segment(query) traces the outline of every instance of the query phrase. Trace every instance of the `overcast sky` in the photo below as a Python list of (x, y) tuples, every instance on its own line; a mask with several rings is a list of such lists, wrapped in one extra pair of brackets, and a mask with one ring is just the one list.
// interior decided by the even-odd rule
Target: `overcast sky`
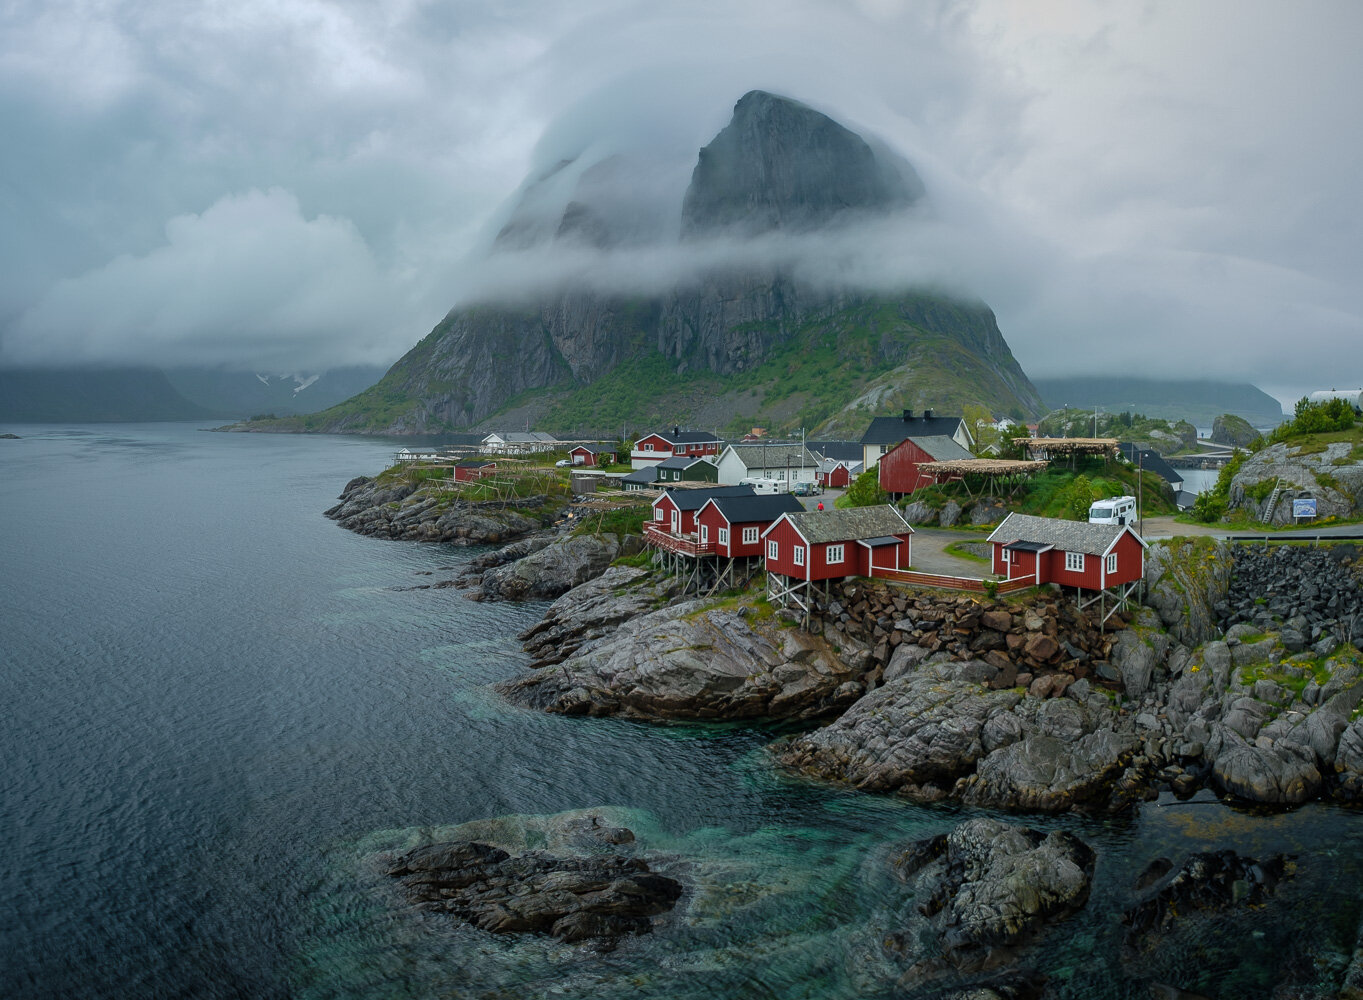
[(1363, 384), (1363, 117), (1356, 106), (1363, 87), (1363, 3), (1340, 2), (891, 2), (578, 0), (477, 2), (258, 0), (177, 4), (154, 0), (11, 0), (0, 9), (0, 358), (7, 362), (198, 363), (284, 371), (394, 361), (485, 277), (476, 265), (526, 175), (562, 156), (644, 147), (686, 171), (747, 89), (762, 88), (802, 100), (903, 153), (923, 176), (932, 210), (917, 229), (875, 233), (877, 281), (934, 280), (973, 290), (996, 310), (1002, 332), (1030, 376), (1135, 371), (1248, 380), (1287, 400), (1310, 389)]

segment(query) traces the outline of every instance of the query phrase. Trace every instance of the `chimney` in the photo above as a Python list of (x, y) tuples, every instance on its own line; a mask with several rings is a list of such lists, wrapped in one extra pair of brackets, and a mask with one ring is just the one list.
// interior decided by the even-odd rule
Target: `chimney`
[(674, 439), (679, 436), (680, 433), (679, 426), (674, 426)]
[(903, 409), (902, 419), (905, 421), (909, 421), (913, 419), (913, 413), (912, 409)]
[(925, 420), (932, 419), (933, 413), (933, 409), (925, 409), (923, 415)]

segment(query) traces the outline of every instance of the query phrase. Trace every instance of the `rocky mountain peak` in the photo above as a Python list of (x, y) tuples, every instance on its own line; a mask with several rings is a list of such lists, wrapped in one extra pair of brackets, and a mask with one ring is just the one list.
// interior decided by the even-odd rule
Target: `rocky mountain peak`
[(683, 206), (682, 233), (685, 238), (716, 234), (757, 235), (775, 230), (803, 231), (840, 221), (850, 213), (879, 213), (904, 207), (919, 199), (925, 189), (908, 163), (895, 163), (878, 154), (865, 139), (805, 104), (756, 89), (744, 95), (735, 106), (731, 121), (700, 153)]

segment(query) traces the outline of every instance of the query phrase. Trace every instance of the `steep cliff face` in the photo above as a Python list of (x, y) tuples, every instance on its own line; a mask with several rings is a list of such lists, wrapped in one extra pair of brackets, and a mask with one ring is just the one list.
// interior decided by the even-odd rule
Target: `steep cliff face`
[[(988, 308), (919, 291), (892, 297), (800, 279), (789, 262), (774, 260), (787, 236), (805, 241), (844, 237), (862, 222), (911, 208), (925, 193), (912, 166), (800, 103), (755, 90), (737, 102), (732, 120), (700, 153), (681, 203), (662, 196), (662, 172), (646, 159), (614, 156), (589, 165), (565, 159), (523, 186), (519, 202), (493, 243), (492, 254), (628, 254), (634, 249), (672, 248), (681, 259), (743, 261), (690, 270), (666, 293), (628, 297), (582, 287), (541, 294), (528, 304), (456, 308), (370, 391), (304, 422), (303, 429), (411, 433), (469, 427), (514, 403), (529, 404), (545, 430), (618, 427), (621, 414), (608, 411), (615, 373), (649, 373), (652, 392), (677, 420), (698, 416), (685, 396), (746, 394), (747, 404), (705, 411), (707, 424), (783, 413), (760, 402), (781, 378), (826, 379), (828, 371), (805, 371), (799, 355), (828, 342), (838, 368), (839, 398), (817, 389), (818, 404), (799, 415), (809, 427), (848, 406), (847, 423), (879, 405), (950, 406), (977, 400), (1002, 411), (1038, 412), (1041, 401), (1013, 358)], [(595, 390), (601, 406), (582, 401)], [(933, 388), (934, 374), (950, 376)], [(859, 380), (846, 377), (859, 364)]]

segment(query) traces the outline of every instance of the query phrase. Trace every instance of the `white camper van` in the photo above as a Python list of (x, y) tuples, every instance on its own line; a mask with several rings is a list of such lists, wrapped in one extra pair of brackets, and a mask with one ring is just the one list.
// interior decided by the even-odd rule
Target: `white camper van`
[(774, 494), (785, 491), (785, 484), (774, 480), (759, 478), (743, 478), (738, 485), (747, 485), (752, 487), (755, 494)]
[(1089, 509), (1088, 523), (1124, 525), (1133, 523), (1136, 519), (1136, 498), (1131, 496), (1122, 496), (1094, 502)]

